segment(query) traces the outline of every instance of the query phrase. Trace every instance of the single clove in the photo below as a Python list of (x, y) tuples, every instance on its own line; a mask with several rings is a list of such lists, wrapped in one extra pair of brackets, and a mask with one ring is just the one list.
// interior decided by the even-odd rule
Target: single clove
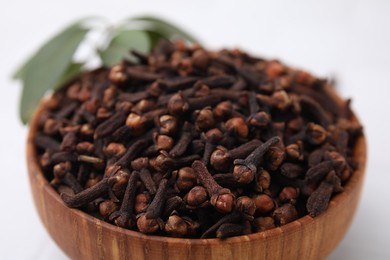
[(166, 198), (165, 194), (167, 189), (168, 183), (168, 179), (162, 179), (159, 185), (158, 189), (154, 198), (148, 207), (145, 213), (140, 216), (137, 220), (137, 226), (140, 232), (145, 233), (155, 233), (160, 229), (164, 229), (164, 224), (160, 217), (162, 213), (164, 206)]
[(223, 188), (217, 184), (208, 171), (204, 164), (200, 161), (195, 161), (192, 165), (193, 170), (198, 176), (199, 180), (206, 189), (210, 197), (210, 201), (211, 205), (215, 207), (218, 212), (225, 213), (230, 212), (233, 210), (235, 198), (229, 189)]
[(239, 183), (248, 183), (252, 182), (257, 171), (257, 166), (258, 166), (263, 155), (267, 152), (270, 147), (280, 141), (280, 137), (273, 137), (266, 142), (261, 145), (257, 148), (249, 155), (244, 160), (240, 159), (234, 160), (234, 165), (233, 174)]
[(123, 199), (119, 211), (117, 211), (113, 212), (110, 216), (110, 221), (114, 221), (116, 225), (127, 228), (133, 226), (133, 222), (132, 222), (131, 218), (133, 214), (133, 210), (135, 202), (135, 198), (137, 185), (136, 184), (139, 177), (139, 173), (137, 171), (133, 171), (128, 181)]

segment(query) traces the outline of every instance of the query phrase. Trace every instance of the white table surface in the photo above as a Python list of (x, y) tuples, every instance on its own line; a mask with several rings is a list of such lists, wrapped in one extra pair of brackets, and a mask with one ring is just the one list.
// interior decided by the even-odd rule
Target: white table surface
[(1, 34), (0, 47), (0, 139), (0, 176), (0, 259), (68, 259), (47, 235), (34, 209), (27, 178), (25, 154), (26, 127), (21, 124), (18, 118), (18, 104), (20, 96), (20, 85), (10, 80), (10, 75), (21, 62), (51, 35), (70, 22), (89, 15), (102, 15), (115, 22), (130, 16), (144, 14), (153, 14), (162, 16), (180, 24), (194, 32), (209, 48), (240, 47), (254, 54), (278, 58), (292, 65), (308, 69), (322, 77), (337, 77), (341, 96), (353, 98), (353, 107), (363, 123), (368, 140), (369, 154), (366, 180), (360, 206), (353, 223), (345, 238), (328, 259), (390, 259), (390, 206), (390, 160), (389, 156), (390, 108), (390, 1), (383, 0), (305, 1), (271, 1), (215, 1), (176, 1), (172, 0), (158, 1), (78, 1), (74, 0), (60, 1), (38, 0), (30, 1), (15, 0), (0, 2), (0, 30)]

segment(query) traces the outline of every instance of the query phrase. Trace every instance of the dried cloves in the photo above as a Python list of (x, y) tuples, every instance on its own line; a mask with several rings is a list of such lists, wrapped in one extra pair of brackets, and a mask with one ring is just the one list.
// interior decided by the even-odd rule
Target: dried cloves
[(288, 203), (279, 207), (273, 212), (273, 216), (275, 219), (279, 224), (284, 225), (293, 221), (297, 219), (298, 217), (298, 213), (295, 207), (295, 206), (292, 205)]
[(231, 150), (227, 150), (223, 147), (217, 147), (213, 152), (210, 157), (210, 162), (214, 169), (218, 171), (228, 171), (230, 166), (231, 166), (233, 160), (240, 158), (246, 157), (261, 144), (261, 140), (254, 139), (244, 144)]
[(192, 165), (193, 170), (197, 174), (199, 179), (202, 184), (207, 190), (210, 197), (210, 203), (215, 207), (218, 212), (225, 213), (230, 212), (233, 210), (235, 198), (229, 189), (223, 188), (217, 184), (208, 171), (204, 164), (200, 161), (195, 161)]
[(107, 192), (108, 192), (109, 186), (109, 182), (113, 179), (105, 178), (99, 182), (95, 185), (91, 187), (80, 192), (73, 196), (70, 196), (64, 193), (60, 195), (62, 196), (61, 197), (66, 204), (70, 207), (72, 207), (76, 208), (84, 205), (103, 195)]
[(135, 201), (136, 189), (137, 188), (136, 183), (139, 177), (139, 173), (137, 171), (133, 171), (128, 181), (123, 199), (122, 203), (119, 210), (120, 211), (116, 211), (112, 213), (114, 214), (110, 214), (110, 221), (114, 221), (116, 225), (120, 226), (121, 227), (131, 227), (133, 224), (131, 218), (133, 211)]
[(312, 193), (308, 199), (307, 204), (307, 209), (310, 215), (314, 217), (320, 214), (327, 209), (332, 193), (336, 191), (340, 186), (340, 180), (336, 175), (334, 171), (331, 171), (327, 176), (321, 183), (317, 189)]
[(244, 232), (245, 226), (242, 224), (224, 223), (226, 224), (222, 224), (217, 230), (216, 233), (216, 237), (219, 238), (224, 238), (234, 236), (242, 235)]
[(169, 216), (169, 217), (165, 224), (165, 230), (167, 233), (168, 234), (173, 237), (183, 237), (187, 235), (188, 231), (188, 226), (186, 222), (179, 216), (174, 214), (174, 215)]
[(159, 230), (164, 228), (163, 221), (160, 219), (166, 198), (165, 193), (167, 189), (168, 180), (164, 179), (161, 181), (156, 194), (153, 200), (148, 207), (145, 213), (140, 216), (137, 220), (137, 226), (141, 233), (153, 233)]
[(253, 220), (252, 226), (255, 231), (255, 232), (259, 232), (274, 228), (276, 226), (274, 218), (270, 217), (258, 217)]
[(190, 167), (186, 167), (179, 169), (177, 174), (176, 187), (181, 191), (187, 191), (194, 187), (196, 185), (197, 181), (197, 177), (192, 168)]
[(245, 160), (237, 159), (234, 161), (234, 165), (233, 174), (236, 178), (239, 183), (248, 183), (252, 182), (257, 171), (257, 167), (263, 155), (267, 152), (270, 147), (280, 141), (280, 137), (273, 137), (263, 144), (254, 150), (251, 154), (247, 156)]
[(288, 67), (280, 62), (253, 57), (237, 49), (210, 52), (197, 45), (187, 47), (183, 41), (172, 43), (166, 40), (160, 42), (151, 52), (145, 54), (132, 50), (136, 62), (126, 60), (109, 68), (103, 68), (82, 74), (71, 83), (54, 92), (38, 121), (37, 133), (34, 140), (38, 161), (46, 178), (59, 193), (67, 206), (77, 208), (120, 227), (149, 234), (178, 237), (203, 238), (216, 237), (221, 238), (263, 231), (286, 224), (306, 214), (315, 217), (326, 210), (333, 195), (340, 192), (359, 166), (353, 156), (354, 146), (363, 128), (351, 118), (350, 99), (340, 104), (326, 90), (327, 82), (308, 73)]
[(175, 145), (169, 152), (169, 155), (173, 157), (177, 157), (183, 155), (185, 152), (188, 146), (191, 142), (192, 140), (195, 136), (193, 129), (193, 125), (187, 122), (185, 122), (183, 126), (182, 132), (180, 138)]

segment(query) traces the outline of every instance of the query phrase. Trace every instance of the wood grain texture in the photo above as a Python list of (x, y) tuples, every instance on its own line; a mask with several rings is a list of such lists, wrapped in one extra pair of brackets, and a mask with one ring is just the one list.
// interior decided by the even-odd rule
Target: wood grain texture
[[(29, 176), (33, 197), (37, 210), (44, 225), (51, 236), (62, 250), (72, 259), (138, 259), (197, 259), (201, 260), (216, 259), (265, 259), (269, 260), (278, 259), (316, 260), (325, 258), (340, 242), (350, 225), (358, 204), (364, 179), (366, 159), (366, 144), (364, 135), (359, 139), (354, 152), (359, 166), (345, 187), (345, 191), (335, 196), (332, 200), (326, 212), (315, 218), (305, 216), (284, 226), (263, 232), (221, 240), (217, 239), (182, 239), (144, 235), (140, 233), (123, 229), (97, 219), (79, 210), (68, 208), (62, 201), (57, 193), (49, 184), (39, 168), (33, 140), (37, 130), (38, 115), (45, 108), (45, 102), (41, 103), (31, 122), (27, 143), (27, 159)], [(330, 90), (333, 96), (335, 91)]]

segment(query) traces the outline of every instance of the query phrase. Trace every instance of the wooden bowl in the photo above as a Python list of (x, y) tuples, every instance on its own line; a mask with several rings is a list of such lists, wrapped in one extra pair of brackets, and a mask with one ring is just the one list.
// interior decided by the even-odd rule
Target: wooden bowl
[[(347, 231), (357, 207), (361, 192), (364, 176), (366, 160), (366, 146), (365, 137), (361, 136), (358, 140), (354, 151), (354, 155), (359, 164), (359, 168), (355, 171), (345, 187), (343, 192), (333, 197), (327, 210), (322, 214), (314, 218), (307, 215), (286, 225), (263, 232), (224, 239), (186, 239), (145, 235), (138, 232), (124, 229), (95, 218), (79, 210), (68, 208), (61, 199), (57, 192), (49, 185), (38, 165), (36, 151), (33, 140), (37, 132), (38, 122), (38, 115), (45, 109), (46, 103), (42, 101), (31, 122), (27, 144), (27, 159), (30, 183), (35, 204), (41, 219), (48, 232), (62, 250), (72, 259), (181, 259), (199, 259), (203, 260), (212, 259), (291, 259), (313, 259), (317, 260), (325, 258), (339, 243)], [(330, 87), (329, 92), (341, 103), (341, 100)], [(354, 115), (353, 120), (358, 121)]]

